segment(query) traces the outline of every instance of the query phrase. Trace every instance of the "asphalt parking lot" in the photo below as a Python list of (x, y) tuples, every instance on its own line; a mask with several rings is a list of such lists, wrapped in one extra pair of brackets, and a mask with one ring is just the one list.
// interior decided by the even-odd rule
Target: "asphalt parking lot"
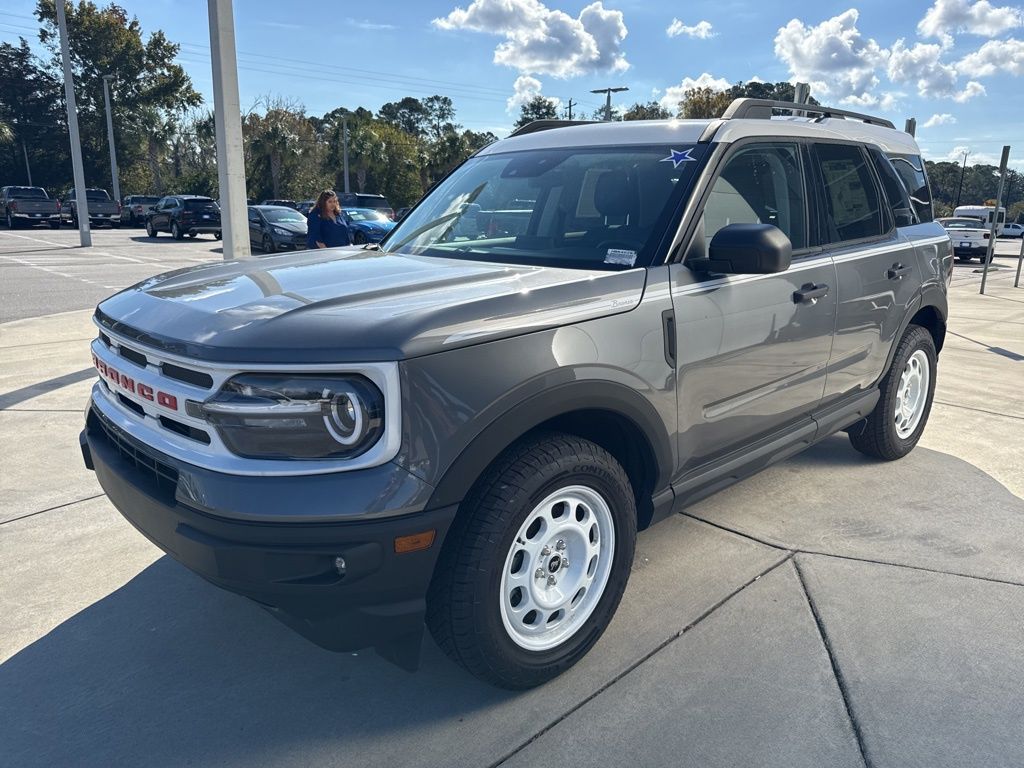
[(566, 675), (530, 693), (509, 693), (484, 686), (447, 660), (428, 639), (420, 672), (403, 673), (370, 652), (331, 654), (305, 642), (248, 602), (211, 587), (151, 546), (108, 503), (80, 458), (77, 438), (92, 377), (88, 359), (91, 308), (100, 298), (155, 273), (221, 258), (220, 243), (209, 238), (176, 242), (124, 229), (95, 231), (93, 249), (78, 249), (75, 230), (0, 230), (0, 762), (7, 765), (560, 766), (1020, 766), (1024, 759), (1024, 290), (1011, 287), (1019, 241), (1003, 241), (984, 297), (978, 296), (979, 264), (956, 265), (950, 300), (951, 318), (931, 418), (920, 447), (900, 463), (871, 463), (838, 435), (641, 533), (630, 585), (610, 629), (587, 657)]

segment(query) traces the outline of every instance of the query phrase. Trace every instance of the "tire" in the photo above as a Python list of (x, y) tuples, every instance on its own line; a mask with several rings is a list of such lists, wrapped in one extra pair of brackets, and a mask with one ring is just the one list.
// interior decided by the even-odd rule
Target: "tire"
[(218, 241), (222, 239), (222, 233), (219, 231), (215, 232), (214, 233), (215, 240), (219, 240)]
[(549, 433), (523, 440), (509, 448), (481, 477), (465, 500), (446, 540), (427, 596), (427, 624), (439, 647), (471, 674), (505, 689), (528, 689), (554, 678), (578, 662), (601, 636), (614, 614), (626, 586), (634, 554), (636, 531), (635, 498), (625, 471), (607, 451), (588, 440), (561, 433)]
[[(910, 325), (899, 342), (891, 365), (880, 384), (881, 397), (871, 415), (848, 430), (850, 440), (854, 448), (867, 456), (888, 461), (899, 459), (908, 454), (916, 445), (926, 426), (932, 404), (936, 380), (937, 358), (934, 341), (929, 331), (921, 326)], [(926, 367), (927, 381), (917, 377), (917, 388), (901, 393), (901, 383), (905, 374), (913, 379), (913, 360), (920, 369)], [(914, 392), (925, 399), (918, 406), (896, 414), (897, 402), (905, 402), (908, 394), (917, 402)], [(908, 413), (913, 415), (902, 420)]]
[(261, 250), (265, 253), (270, 254), (274, 253), (276, 249), (273, 241), (269, 236), (263, 236), (261, 243)]
[(6, 225), (9, 230), (14, 230), (16, 227), (16, 223), (11, 215), (9, 211), (6, 214)]
[(197, 233), (193, 232), (189, 232), (191, 233), (188, 233), (188, 236), (193, 239), (197, 237)]
[(173, 239), (178, 240), (182, 240), (184, 236), (177, 222), (172, 222), (171, 229), (171, 235)]
[(356, 231), (352, 237), (352, 241), (353, 245), (361, 245), (366, 243), (366, 237), (363, 233)]
[(152, 220), (146, 220), (146, 228), (147, 236), (151, 238), (157, 238), (159, 234), (154, 225)]
[(55, 222), (50, 222), (48, 226), (52, 229), (58, 229), (61, 227), (61, 223), (62, 222), (59, 221)]

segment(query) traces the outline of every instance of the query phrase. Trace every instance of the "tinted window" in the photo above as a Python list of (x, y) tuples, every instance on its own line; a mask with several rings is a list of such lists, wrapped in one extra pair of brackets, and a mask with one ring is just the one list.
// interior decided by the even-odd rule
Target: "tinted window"
[(110, 199), (108, 194), (105, 190), (97, 189), (86, 189), (86, 197), (87, 201), (109, 201)]
[(203, 211), (214, 210), (216, 207), (214, 201), (207, 198), (205, 199), (189, 199), (184, 201), (184, 207), (188, 210), (199, 210)]
[(389, 207), (387, 201), (383, 196), (371, 195), (356, 195), (354, 201), (355, 205), (362, 207), (367, 207), (371, 208), (378, 207)]
[(912, 155), (890, 155), (889, 157), (907, 190), (919, 220), (923, 222), (929, 222), (933, 220), (932, 201), (928, 182), (923, 163), (920, 157)]
[(7, 194), (10, 199), (38, 199), (43, 200), (48, 199), (46, 192), (42, 188), (26, 187), (12, 187), (8, 189)]
[(870, 151), (896, 226), (902, 228), (919, 222), (906, 189), (890, 161), (879, 151)]
[(775, 225), (788, 236), (795, 250), (806, 247), (806, 216), (805, 197), (798, 148), (794, 145), (757, 145), (741, 149), (731, 156), (713, 186), (704, 211), (704, 241), (709, 244), (715, 233), (726, 226), (739, 223), (761, 223)]
[(848, 241), (882, 235), (883, 229), (880, 194), (864, 154), (858, 146), (831, 144), (819, 144), (816, 149), (823, 179), (823, 188), (826, 210), (826, 231), (831, 242)]

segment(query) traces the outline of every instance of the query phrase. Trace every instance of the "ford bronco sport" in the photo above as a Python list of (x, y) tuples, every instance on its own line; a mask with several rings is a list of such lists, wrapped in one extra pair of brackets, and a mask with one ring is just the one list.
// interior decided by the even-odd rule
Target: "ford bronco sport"
[[(859, 452), (886, 461), (912, 451), (928, 419), (945, 330), (952, 249), (933, 213), (915, 139), (878, 118), (822, 107), (740, 99), (718, 120), (534, 124), (481, 150), (434, 188), (381, 244), (202, 266), (154, 277), (99, 304), (92, 353), (98, 371), (81, 440), (85, 460), (120, 513), (159, 547), (216, 585), (253, 599), (305, 637), (334, 651), (372, 646), (399, 665), (415, 668), (425, 625), (444, 651), (475, 675), (510, 689), (538, 685), (572, 666), (595, 644), (614, 614), (630, 574), (636, 534), (685, 506), (841, 430)], [(799, 108), (808, 116), (772, 116)]]

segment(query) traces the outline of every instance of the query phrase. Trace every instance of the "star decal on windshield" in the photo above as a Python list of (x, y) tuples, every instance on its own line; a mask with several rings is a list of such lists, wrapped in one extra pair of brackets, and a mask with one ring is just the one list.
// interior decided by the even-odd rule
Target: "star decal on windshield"
[(692, 161), (696, 162), (697, 159), (691, 156), (692, 148), (681, 151), (672, 149), (669, 157), (664, 158), (659, 162), (673, 162), (674, 168), (678, 168), (683, 163)]

